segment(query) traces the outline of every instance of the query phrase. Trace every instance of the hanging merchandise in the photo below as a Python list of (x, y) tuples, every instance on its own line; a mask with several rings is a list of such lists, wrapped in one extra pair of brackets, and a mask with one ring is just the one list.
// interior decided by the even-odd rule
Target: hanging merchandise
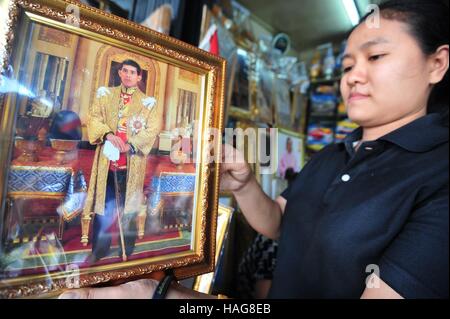
[(283, 55), (287, 53), (291, 48), (291, 42), (290, 38), (287, 34), (283, 33), (280, 33), (275, 36), (272, 42), (272, 47), (275, 49), (280, 51)]
[(306, 94), (309, 88), (310, 82), (307, 71), (305, 62), (301, 61), (302, 62), (299, 62), (293, 67), (291, 77), (293, 87), (294, 86), (300, 86), (300, 93), (302, 94)]
[(308, 100), (308, 91), (311, 83), (309, 79), (307, 70), (305, 62), (298, 62), (293, 69), (291, 78), (292, 80), (292, 86), (291, 90), (293, 98), (293, 115), (292, 113), (293, 121), (293, 129), (298, 132), (305, 132), (305, 122), (304, 120), (306, 115)]
[(157, 31), (164, 34), (169, 35), (170, 31), (171, 23), (173, 15), (173, 7), (169, 4), (163, 4), (148, 16), (141, 24), (142, 25)]
[(232, 4), (233, 6), (233, 18), (234, 24), (231, 30), (234, 33), (237, 44), (242, 47), (249, 49), (253, 47), (256, 40), (252, 26), (250, 22), (250, 18), (251, 14), (248, 10), (236, 2), (234, 0)]

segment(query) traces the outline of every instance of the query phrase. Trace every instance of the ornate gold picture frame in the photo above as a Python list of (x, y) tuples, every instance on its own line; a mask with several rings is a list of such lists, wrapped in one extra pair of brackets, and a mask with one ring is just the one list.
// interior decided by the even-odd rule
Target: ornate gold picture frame
[(219, 191), (219, 163), (213, 159), (220, 158), (221, 134), (212, 134), (210, 129), (223, 130), (225, 60), (194, 47), (131, 22), (70, 0), (10, 0), (1, 10), (8, 19), (0, 23), (0, 62), (2, 66), (0, 81), (0, 260), (0, 297), (9, 298), (56, 295), (67, 289), (98, 285), (108, 285), (128, 280), (154, 276), (156, 272), (172, 269), (178, 280), (214, 271), (215, 244)]
[[(226, 240), (228, 232), (230, 222), (234, 209), (228, 206), (219, 203), (219, 208), (217, 228), (216, 241), (216, 252), (215, 259), (217, 265), (219, 262), (221, 252)], [(193, 288), (193, 289), (199, 292), (207, 294), (211, 294), (214, 283), (214, 279), (216, 275), (216, 272), (212, 272), (196, 277)]]

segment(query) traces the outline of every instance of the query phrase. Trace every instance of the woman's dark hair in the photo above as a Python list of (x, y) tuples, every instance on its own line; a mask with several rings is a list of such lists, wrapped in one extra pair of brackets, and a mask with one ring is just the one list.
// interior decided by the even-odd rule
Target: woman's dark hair
[(81, 127), (81, 121), (79, 117), (76, 112), (65, 110), (57, 113), (54, 118), (51, 126), (49, 132), (49, 138), (53, 139), (76, 140), (81, 140), (82, 136)]
[[(379, 7), (381, 16), (385, 19), (400, 21), (407, 24), (411, 33), (419, 44), (424, 54), (429, 55), (435, 53), (440, 46), (449, 44), (449, 7), (448, 0), (391, 0), (381, 4)], [(449, 101), (448, 88), (448, 71), (442, 81), (434, 86), (428, 102), (428, 113), (439, 113), (443, 115), (448, 126)], [(360, 23), (363, 23), (374, 12), (372, 11), (362, 18)]]

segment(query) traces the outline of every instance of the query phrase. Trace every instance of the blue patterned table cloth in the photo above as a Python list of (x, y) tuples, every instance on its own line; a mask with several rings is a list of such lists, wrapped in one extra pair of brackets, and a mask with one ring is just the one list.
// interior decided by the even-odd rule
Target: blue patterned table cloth
[(62, 204), (58, 209), (58, 213), (63, 217), (65, 221), (69, 221), (76, 217), (82, 210), (87, 193), (87, 186), (85, 178), (81, 170), (75, 170), (71, 167), (49, 166), (29, 166), (13, 165), (10, 170), (8, 181), (8, 197), (13, 199), (22, 198), (26, 199), (39, 198), (62, 199)]

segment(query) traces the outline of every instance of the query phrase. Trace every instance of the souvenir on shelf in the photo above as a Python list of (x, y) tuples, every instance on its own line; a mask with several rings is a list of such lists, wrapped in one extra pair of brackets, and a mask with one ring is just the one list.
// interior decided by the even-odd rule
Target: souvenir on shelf
[(311, 115), (314, 116), (334, 116), (336, 108), (336, 96), (333, 94), (312, 94), (311, 97)]
[(323, 64), (323, 75), (325, 79), (331, 79), (334, 75), (336, 61), (333, 53), (333, 49), (332, 45), (330, 45), (327, 50), (326, 56), (325, 56)]
[(316, 50), (316, 51), (313, 58), (311, 62), (310, 72), (310, 76), (313, 81), (316, 80), (317, 80), (321, 77), (322, 73), (322, 61), (321, 54), (320, 50)]
[(308, 148), (314, 151), (319, 151), (324, 147), (334, 142), (334, 123), (320, 123), (316, 124), (310, 124), (308, 127), (307, 140), (307, 144), (306, 142)]
[(358, 125), (349, 119), (347, 117), (347, 119), (337, 122), (335, 138), (335, 143), (340, 142), (344, 140), (348, 134), (349, 134), (359, 127), (358, 126)]

